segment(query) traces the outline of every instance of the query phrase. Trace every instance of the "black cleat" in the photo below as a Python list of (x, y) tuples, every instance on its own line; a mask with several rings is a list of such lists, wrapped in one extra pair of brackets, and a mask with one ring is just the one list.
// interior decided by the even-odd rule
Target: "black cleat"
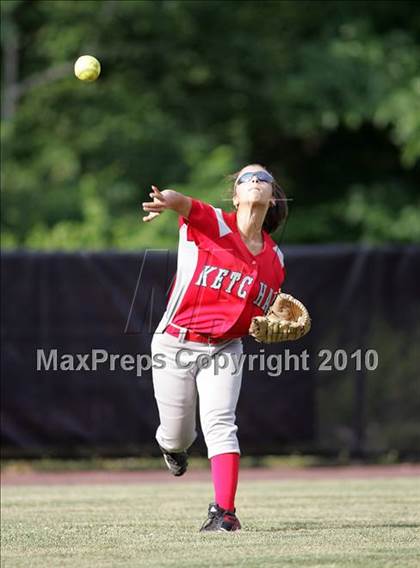
[(200, 532), (210, 531), (225, 532), (232, 532), (241, 529), (241, 525), (239, 520), (236, 516), (235, 511), (224, 510), (215, 503), (210, 503), (208, 511), (208, 517), (201, 527)]
[(162, 452), (164, 460), (170, 472), (175, 476), (181, 476), (186, 472), (188, 464), (188, 457), (186, 452), (169, 452), (163, 448), (159, 446)]

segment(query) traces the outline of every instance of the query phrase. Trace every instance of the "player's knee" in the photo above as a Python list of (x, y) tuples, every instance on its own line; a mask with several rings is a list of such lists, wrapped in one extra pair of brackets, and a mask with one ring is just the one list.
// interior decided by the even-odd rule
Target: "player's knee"
[(235, 414), (231, 412), (227, 412), (223, 413), (220, 413), (208, 416), (204, 424), (202, 424), (204, 437), (208, 447), (214, 444), (227, 443), (233, 440), (236, 440), (236, 434), (238, 429), (235, 423)]

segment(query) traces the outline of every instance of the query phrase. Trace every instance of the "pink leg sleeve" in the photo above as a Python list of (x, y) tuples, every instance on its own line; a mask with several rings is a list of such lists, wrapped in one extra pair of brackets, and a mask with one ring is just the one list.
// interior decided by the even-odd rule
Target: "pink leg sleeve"
[(211, 458), (211, 466), (212, 476), (215, 494), (215, 500), (218, 505), (224, 509), (233, 511), (238, 480), (239, 465), (240, 457), (238, 453), (226, 453), (222, 454), (216, 455)]

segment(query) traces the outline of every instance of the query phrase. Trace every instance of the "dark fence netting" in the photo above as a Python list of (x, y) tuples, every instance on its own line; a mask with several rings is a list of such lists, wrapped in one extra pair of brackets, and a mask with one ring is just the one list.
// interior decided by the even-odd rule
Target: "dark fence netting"
[[(9, 252), (2, 255), (2, 444), (4, 456), (158, 455), (154, 434), (159, 420), (151, 381), (150, 341), (163, 313), (176, 269), (176, 253), (160, 249), (135, 253), (47, 253)], [(411, 246), (376, 248), (348, 246), (283, 246), (287, 271), (284, 289), (306, 303), (313, 320), (312, 332), (300, 341), (264, 346), (249, 338), (243, 339), (245, 354), (242, 389), (237, 414), (242, 452), (254, 455), (295, 451), (367, 453), (382, 452), (415, 453), (420, 447), (420, 247)], [(206, 453), (201, 433), (193, 447), (193, 453)]]

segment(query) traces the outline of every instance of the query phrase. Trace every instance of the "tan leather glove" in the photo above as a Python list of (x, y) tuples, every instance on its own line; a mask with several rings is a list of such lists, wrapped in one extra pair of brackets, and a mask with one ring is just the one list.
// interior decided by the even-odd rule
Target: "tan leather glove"
[(249, 334), (254, 337), (257, 341), (265, 343), (271, 343), (295, 340), (299, 339), (308, 333), (311, 327), (311, 320), (307, 310), (301, 302), (289, 294), (279, 292), (266, 315), (253, 317), (249, 330)]

